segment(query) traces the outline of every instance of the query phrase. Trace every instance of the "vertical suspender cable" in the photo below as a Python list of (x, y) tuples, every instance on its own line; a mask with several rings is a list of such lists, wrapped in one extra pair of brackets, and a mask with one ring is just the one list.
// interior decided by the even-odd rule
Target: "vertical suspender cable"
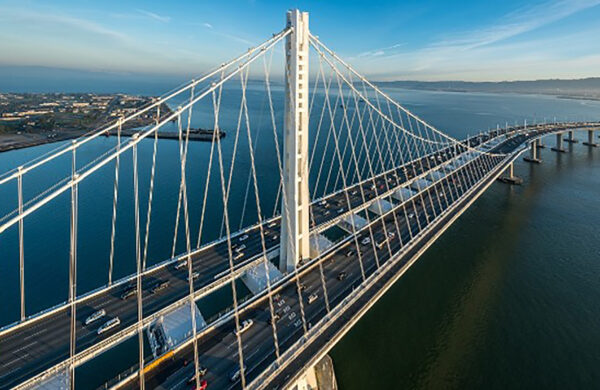
[(71, 308), (70, 329), (70, 361), (69, 370), (70, 388), (75, 389), (75, 363), (74, 358), (76, 350), (76, 306), (75, 302), (76, 298), (77, 262), (77, 223), (78, 201), (78, 187), (76, 181), (78, 178), (76, 167), (76, 141), (73, 141), (72, 160), (71, 198), (70, 238), (70, 256), (69, 279), (69, 300)]
[[(142, 263), (142, 270), (146, 270), (146, 264), (148, 251), (149, 239), (149, 233), (150, 227), (153, 196), (154, 183), (155, 179), (156, 163), (157, 148), (158, 138), (158, 128), (154, 133), (153, 151), (150, 184), (148, 199), (148, 206), (146, 220), (146, 225), (144, 239), (144, 245)], [(156, 125), (158, 124), (160, 115), (160, 104), (157, 109)], [(193, 91), (194, 86), (192, 86)]]
[(109, 259), (109, 266), (108, 283), (109, 287), (112, 283), (115, 248), (116, 226), (118, 193), (119, 179), (120, 152), (121, 142), (122, 118), (119, 118), (118, 122), (117, 131), (117, 140), (115, 164), (115, 175), (113, 193), (112, 225), (111, 232), (111, 243)]
[[(137, 323), (138, 333), (139, 359), (139, 385), (142, 390), (145, 388), (144, 372), (144, 347), (142, 319), (143, 319), (143, 302), (142, 298), (143, 293), (141, 271), (142, 273), (141, 264), (140, 226), (139, 212), (138, 173), (138, 165), (137, 161), (138, 157), (137, 148), (137, 143), (134, 143), (132, 150), (133, 157), (132, 160), (133, 167), (134, 201), (135, 225), (135, 240), (136, 262), (136, 291), (138, 311), (138, 319)], [(137, 133), (131, 138), (135, 141), (139, 135)]]
[[(25, 293), (24, 270), (24, 221), (22, 217), (19, 221), (19, 260), (20, 282), (20, 316), (22, 322), (25, 318)], [(18, 210), (20, 216), (23, 212), (23, 193), (22, 182), (23, 178), (22, 169), (22, 165), (18, 169)]]

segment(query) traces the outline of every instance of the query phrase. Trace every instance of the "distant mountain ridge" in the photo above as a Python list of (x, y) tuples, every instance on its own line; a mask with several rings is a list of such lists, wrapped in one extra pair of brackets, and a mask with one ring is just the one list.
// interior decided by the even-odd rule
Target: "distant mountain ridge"
[(376, 84), (383, 86), (419, 90), (462, 92), (516, 93), (535, 94), (546, 94), (569, 98), (594, 99), (600, 99), (600, 76), (580, 79), (552, 79), (521, 81), (481, 82), (455, 81), (401, 81), (379, 82)]

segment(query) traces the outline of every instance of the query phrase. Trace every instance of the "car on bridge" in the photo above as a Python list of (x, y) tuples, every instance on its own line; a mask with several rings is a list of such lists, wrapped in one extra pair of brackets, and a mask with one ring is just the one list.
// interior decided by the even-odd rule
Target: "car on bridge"
[(97, 333), (99, 335), (113, 328), (118, 326), (120, 324), (120, 320), (118, 316), (108, 321), (98, 328)]
[(205, 380), (201, 380), (199, 384), (199, 386), (195, 386), (195, 376), (192, 376), (188, 382), (188, 384), (190, 384), (194, 383), (194, 386), (192, 386), (192, 389), (199, 390), (206, 390), (208, 385), (208, 382)]
[(154, 294), (159, 292), (166, 288), (170, 285), (170, 281), (166, 280), (162, 280), (164, 281), (159, 281), (154, 284), (151, 289), (150, 292)]
[[(230, 373), (230, 380), (231, 382), (235, 382), (239, 380), (241, 374), (241, 370), (238, 368)], [(245, 372), (246, 372), (247, 368), (246, 364), (244, 363), (243, 367)]]
[(239, 331), (234, 331), (235, 336), (236, 335), (240, 335), (244, 332), (248, 330), (253, 324), (253, 320), (249, 319), (243, 321), (239, 329)]
[(85, 321), (85, 325), (88, 325), (93, 322), (105, 316), (106, 315), (106, 311), (103, 309), (100, 310), (95, 312), (88, 317), (87, 318)]
[(186, 266), (187, 266), (187, 260), (183, 260), (175, 264), (174, 267), (175, 270), (178, 270)]
[(121, 296), (120, 298), (123, 300), (125, 300), (131, 297), (132, 296), (137, 294), (137, 286), (135, 285), (129, 285), (124, 291)]

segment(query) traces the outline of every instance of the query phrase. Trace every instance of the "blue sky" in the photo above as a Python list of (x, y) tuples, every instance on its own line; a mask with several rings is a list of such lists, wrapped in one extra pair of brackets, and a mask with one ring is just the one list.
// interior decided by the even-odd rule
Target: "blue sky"
[(310, 26), (312, 33), (369, 77), (376, 80), (506, 80), (552, 78), (576, 78), (600, 75), (600, 0), (484, 1), (479, 0), (449, 1), (265, 1), (112, 1), (64, 1), (0, 0), (0, 66), (41, 66), (109, 72), (136, 72), (156, 74), (191, 75), (200, 73), (264, 40), (283, 27), (286, 9), (297, 8), (310, 12)]

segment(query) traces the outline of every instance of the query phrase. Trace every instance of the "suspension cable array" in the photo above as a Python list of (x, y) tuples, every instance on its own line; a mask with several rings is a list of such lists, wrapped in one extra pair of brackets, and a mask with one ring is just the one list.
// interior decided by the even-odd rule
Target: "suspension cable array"
[[(49, 327), (68, 326), (70, 332), (60, 359), (38, 352), (45, 360), (65, 362), (20, 376), (42, 380), (50, 369), (67, 370), (73, 388), (76, 368), (128, 338), (138, 337), (137, 365), (130, 368), (127, 380), (142, 388), (153, 383), (155, 372), (165, 358), (194, 360), (183, 372), (200, 389), (209, 364), (228, 368), (214, 379), (243, 388), (258, 388), (279, 373), (379, 279), (454, 210), (495, 174), (516, 152), (505, 147), (507, 140), (528, 140), (530, 130), (516, 127), (459, 140), (441, 131), (394, 101), (394, 91), (384, 91), (363, 76), (307, 30), (308, 15), (289, 14), (289, 26), (240, 56), (162, 96), (135, 111), (0, 176), (0, 193), (6, 201), (0, 210), (0, 242), (10, 248), (19, 277), (18, 307), (12, 323), (0, 329), (0, 350), (11, 352), (5, 341), (37, 322)], [(44, 312), (26, 311), (25, 265), (52, 256), (58, 279), (68, 272), (68, 297), (52, 296)], [(36, 223), (57, 225), (56, 231), (47, 231), (46, 255), (30, 238)], [(62, 224), (68, 224), (68, 262), (60, 260)], [(188, 325), (182, 337), (169, 326), (177, 320)], [(36, 345), (13, 344), (34, 356)], [(309, 244), (309, 255), (301, 255), (300, 242)], [(303, 188), (308, 188), (309, 204), (302, 204)], [(292, 254), (292, 268), (279, 260)], [(133, 128), (141, 117), (147, 125)], [(159, 140), (167, 132), (172, 140)], [(295, 179), (297, 190), (289, 190)]]

